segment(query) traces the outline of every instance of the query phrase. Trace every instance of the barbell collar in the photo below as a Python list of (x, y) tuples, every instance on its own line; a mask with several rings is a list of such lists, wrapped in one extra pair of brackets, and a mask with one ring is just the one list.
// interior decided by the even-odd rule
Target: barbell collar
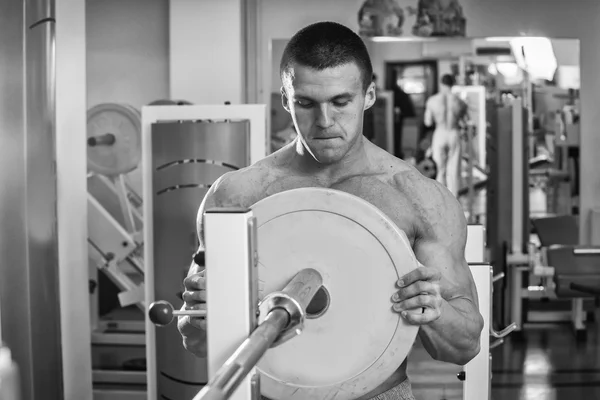
[(278, 308), (285, 309), (289, 316), (288, 324), (284, 327), (274, 342), (271, 347), (275, 347), (302, 333), (306, 316), (306, 309), (323, 283), (321, 274), (317, 271), (311, 268), (307, 268), (298, 272), (283, 290), (267, 294), (259, 305), (259, 315), (268, 315), (271, 310)]

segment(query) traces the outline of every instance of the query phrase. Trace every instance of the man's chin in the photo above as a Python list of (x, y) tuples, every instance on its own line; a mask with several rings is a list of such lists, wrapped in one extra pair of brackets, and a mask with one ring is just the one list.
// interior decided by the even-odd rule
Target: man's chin
[(329, 165), (334, 164), (340, 161), (342, 157), (338, 152), (315, 152), (314, 154), (316, 161), (323, 165)]

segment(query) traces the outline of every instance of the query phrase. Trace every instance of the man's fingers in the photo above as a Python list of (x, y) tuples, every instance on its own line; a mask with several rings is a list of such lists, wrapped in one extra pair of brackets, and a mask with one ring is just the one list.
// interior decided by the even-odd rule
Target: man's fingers
[(415, 325), (422, 325), (431, 323), (438, 319), (440, 315), (440, 311), (435, 309), (425, 308), (423, 312), (415, 310), (411, 311), (403, 311), (401, 314), (404, 319), (410, 324)]
[(203, 273), (205, 269), (205, 267), (199, 265), (194, 262), (192, 262), (188, 271), (188, 276), (190, 276), (194, 274)]
[(441, 275), (440, 272), (433, 268), (422, 266), (420, 266), (402, 277), (397, 281), (397, 286), (402, 288), (410, 285), (418, 281), (423, 281), (439, 279)]
[(185, 288), (190, 291), (197, 290), (202, 290), (206, 289), (206, 281), (202, 272), (202, 276), (199, 272), (198, 274), (194, 274), (189, 276), (185, 278), (183, 283), (184, 283)]
[(190, 318), (190, 324), (196, 328), (198, 328), (205, 331), (207, 327), (206, 324), (206, 319), (204, 318)]
[(423, 308), (436, 308), (436, 302), (435, 297), (428, 295), (419, 295), (400, 302), (393, 305), (394, 310), (398, 312), (404, 311), (415, 310), (420, 310)]
[(202, 290), (198, 291), (187, 291), (183, 292), (182, 297), (182, 299), (187, 303), (200, 302), (206, 302), (206, 292), (205, 290)]
[(188, 316), (182, 316), (178, 318), (178, 329), (183, 336), (188, 337), (193, 337), (198, 335), (198, 329), (205, 331), (206, 329), (206, 319), (202, 318), (192, 318)]
[(413, 284), (409, 286), (401, 288), (392, 296), (392, 302), (399, 302), (418, 295), (424, 293), (428, 293), (433, 295), (437, 294), (437, 290), (434, 284), (430, 282), (426, 281), (418, 281)]

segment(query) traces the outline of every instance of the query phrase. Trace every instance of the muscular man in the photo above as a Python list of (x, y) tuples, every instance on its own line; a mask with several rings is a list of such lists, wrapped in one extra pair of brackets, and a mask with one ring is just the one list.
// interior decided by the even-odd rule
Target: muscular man
[(437, 166), (436, 180), (447, 187), (454, 196), (458, 196), (460, 181), (461, 147), (459, 123), (465, 118), (467, 111), (467, 104), (450, 91), (456, 82), (451, 75), (447, 74), (441, 78), (441, 89), (439, 93), (430, 97), (427, 102), (424, 120), (425, 125), (429, 127), (436, 125), (432, 140), (432, 157)]
[[(281, 89), (283, 106), (292, 116), (298, 135), (294, 142), (247, 168), (223, 175), (211, 188), (200, 206), (197, 223), (201, 252), (203, 248), (202, 216), (205, 209), (213, 207), (249, 207), (265, 197), (284, 191), (302, 187), (324, 187), (345, 191), (369, 201), (389, 216), (408, 236), (415, 254), (422, 265), (397, 281), (398, 292), (390, 300), (390, 312), (397, 312), (411, 324), (420, 325), (419, 335), (424, 347), (435, 359), (462, 365), (479, 353), (479, 340), (483, 325), (478, 309), (476, 289), (464, 256), (467, 230), (463, 212), (456, 199), (440, 184), (424, 177), (411, 166), (364, 139), (362, 134), (363, 114), (376, 101), (370, 58), (362, 40), (348, 28), (332, 22), (322, 22), (303, 28), (291, 39), (282, 56), (280, 71), (283, 85)], [(406, 376), (406, 362), (381, 385), (362, 399), (414, 399)], [(186, 349), (200, 357), (206, 354), (205, 321), (183, 317), (177, 322)], [(186, 290), (183, 295), (185, 309), (205, 309), (205, 280), (200, 267), (193, 265), (184, 283)]]

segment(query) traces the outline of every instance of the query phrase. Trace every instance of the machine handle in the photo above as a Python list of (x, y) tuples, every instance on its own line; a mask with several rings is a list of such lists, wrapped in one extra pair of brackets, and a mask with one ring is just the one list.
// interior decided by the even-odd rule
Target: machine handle
[(574, 248), (573, 250), (573, 254), (576, 255), (596, 255), (600, 254), (600, 248)]
[(494, 337), (500, 339), (505, 337), (517, 328), (517, 324), (514, 322), (502, 330), (498, 332), (496, 332), (491, 326), (490, 329), (490, 335)]
[(504, 339), (497, 339), (492, 343), (490, 344), (489, 349), (491, 350), (503, 344), (504, 343)]
[(493, 276), (492, 281), (494, 283), (504, 278), (506, 273), (502, 272), (498, 274)]

